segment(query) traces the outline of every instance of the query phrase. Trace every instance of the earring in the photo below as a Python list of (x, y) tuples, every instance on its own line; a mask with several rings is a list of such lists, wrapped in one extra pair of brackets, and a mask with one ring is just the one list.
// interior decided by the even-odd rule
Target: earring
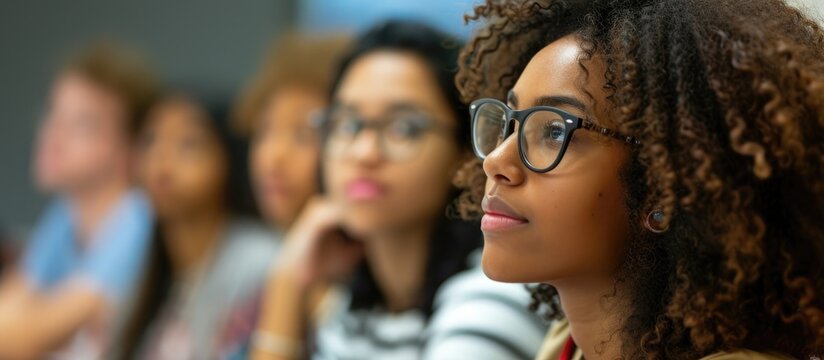
[(650, 212), (645, 220), (645, 227), (651, 232), (659, 234), (667, 231), (669, 226), (664, 226), (665, 215), (663, 211), (659, 209), (655, 210)]

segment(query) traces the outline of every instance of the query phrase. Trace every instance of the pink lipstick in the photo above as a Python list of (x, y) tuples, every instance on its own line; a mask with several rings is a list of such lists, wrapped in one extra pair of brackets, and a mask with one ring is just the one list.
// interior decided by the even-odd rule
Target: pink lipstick
[(372, 200), (382, 197), (386, 192), (385, 186), (374, 180), (366, 178), (360, 178), (347, 184), (345, 191), (346, 197), (351, 200), (365, 201)]
[(488, 196), (482, 200), (482, 207), (485, 214), (481, 221), (481, 230), (485, 232), (502, 232), (520, 227), (529, 223), (527, 219), (520, 215), (510, 206), (504, 201), (498, 197)]

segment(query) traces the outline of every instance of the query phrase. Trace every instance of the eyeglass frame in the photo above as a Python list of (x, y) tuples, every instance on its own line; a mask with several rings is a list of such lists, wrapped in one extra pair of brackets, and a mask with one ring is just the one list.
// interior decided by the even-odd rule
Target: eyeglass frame
[[(498, 148), (515, 130), (510, 130), (513, 120), (520, 124), (517, 138), (520, 160), (532, 171), (538, 173), (547, 173), (557, 167), (565, 154), (575, 130), (580, 129), (588, 130), (604, 136), (619, 140), (631, 145), (636, 146), (641, 144), (640, 140), (611, 129), (597, 125), (589, 120), (573, 115), (563, 110), (550, 106), (536, 106), (521, 110), (514, 110), (502, 101), (492, 98), (484, 98), (473, 101), (470, 105), (469, 110), (471, 121), (471, 130), (473, 150), (479, 159), (485, 160), (488, 154), (484, 156), (476, 143), (477, 111), (482, 105), (492, 104), (501, 106), (504, 111), (504, 122), (501, 137), (501, 144), (497, 145), (492, 151)], [(531, 114), (540, 111), (550, 111), (560, 116), (564, 124), (564, 140), (557, 156), (553, 163), (544, 168), (539, 168), (530, 163), (525, 153), (523, 145), (524, 141), (524, 128)]]
[[(378, 120), (372, 120), (358, 114), (355, 114), (362, 124), (358, 134), (352, 138), (352, 144), (347, 145), (350, 147), (365, 130), (371, 130), (376, 132), (379, 150), (382, 155), (393, 161), (403, 161), (408, 159), (403, 157), (396, 159), (389, 155), (386, 149), (385, 140), (382, 130), (390, 125), (395, 120), (385, 120), (386, 116), (380, 116)], [(421, 129), (427, 132), (444, 136), (457, 136), (457, 128), (439, 122), (424, 112), (416, 110), (425, 121), (425, 126)], [(327, 147), (331, 138), (333, 137), (332, 132), (335, 123), (332, 119), (332, 114), (339, 108), (333, 105), (324, 110), (322, 116), (315, 122), (321, 131), (323, 139), (324, 147)], [(407, 158), (413, 158), (412, 154)], [(344, 156), (343, 154), (338, 156)]]

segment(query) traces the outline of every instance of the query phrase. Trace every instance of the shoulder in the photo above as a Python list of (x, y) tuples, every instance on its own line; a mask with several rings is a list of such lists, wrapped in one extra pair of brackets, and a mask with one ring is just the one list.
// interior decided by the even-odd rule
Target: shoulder
[(68, 258), (74, 249), (73, 242), (73, 230), (71, 210), (67, 202), (61, 199), (51, 200), (44, 210), (31, 234), (27, 245), (26, 254), (23, 262), (31, 271), (35, 268), (52, 268), (60, 261), (66, 259), (54, 257), (64, 257)]
[(211, 264), (205, 277), (206, 281), (205, 290), (211, 296), (224, 299), (229, 303), (242, 302), (247, 300), (259, 291), (269, 273), (271, 264), (279, 247), (278, 239), (262, 225), (249, 220), (232, 220), (228, 225), (224, 233), (222, 243)]
[[(132, 189), (123, 194), (115, 207), (112, 208), (104, 220), (95, 231), (95, 242), (108, 243), (114, 243), (110, 246), (118, 247), (125, 246), (127, 242), (133, 246), (143, 247), (148, 241), (151, 236), (154, 215), (148, 199), (142, 191), (137, 189)], [(112, 241), (109, 239), (125, 239), (131, 240), (124, 243), (122, 240)]]
[(334, 306), (334, 312), (320, 321), (314, 336), (315, 345), (312, 358), (327, 359), (355, 359), (378, 358), (407, 359), (420, 359), (421, 341), (421, 335), (425, 327), (425, 316), (420, 310), (410, 310), (398, 313), (390, 313), (381, 308), (360, 309), (356, 310), (349, 309), (351, 294), (346, 291), (337, 295)]
[[(559, 359), (565, 343), (570, 335), (569, 322), (565, 319), (561, 319), (554, 322), (544, 338), (537, 355), (536, 359), (544, 360), (545, 359)], [(573, 357), (573, 358), (578, 359), (582, 357), (579, 349)]]
[(237, 255), (247, 255), (253, 258), (262, 256), (268, 258), (280, 248), (280, 243), (281, 237), (279, 233), (255, 221), (248, 219), (236, 219), (231, 221), (226, 231), (224, 251)]
[[(548, 332), (540, 351), (537, 359), (552, 359), (559, 358), (561, 352), (567, 339), (570, 335), (569, 323), (564, 319), (555, 322)], [(785, 360), (791, 358), (775, 354), (761, 353), (748, 350), (741, 350), (733, 352), (723, 352), (717, 353), (701, 358), (701, 360)], [(579, 358), (580, 350), (575, 354), (575, 358)]]
[(120, 203), (119, 210), (119, 215), (126, 221), (130, 221), (140, 223), (146, 223), (150, 222), (153, 216), (152, 207), (146, 195), (142, 190), (136, 189), (130, 189), (123, 197)]
[(94, 266), (115, 267), (122, 266), (132, 269), (136, 269), (141, 266), (148, 251), (153, 229), (153, 212), (148, 199), (142, 191), (137, 189), (132, 189), (122, 194), (116, 206), (111, 209), (102, 222), (95, 230), (90, 242), (96, 245), (86, 255), (88, 260), (98, 264)]
[(733, 352), (723, 352), (710, 355), (701, 359), (702, 360), (782, 360), (789, 359), (791, 358), (777, 354), (763, 353), (747, 350), (740, 350)]
[(72, 225), (71, 222), (71, 210), (67, 201), (62, 199), (55, 199), (48, 203), (39, 218), (31, 238), (37, 239), (45, 237), (48, 238), (54, 238), (56, 234), (66, 235), (70, 235)]
[(236, 279), (257, 278), (267, 274), (271, 263), (280, 247), (280, 238), (277, 233), (254, 221), (245, 219), (236, 219), (231, 221), (225, 233), (222, 246), (215, 266), (219, 272)]
[(71, 216), (71, 209), (69, 204), (67, 200), (62, 198), (57, 198), (50, 201), (46, 206), (44, 210), (42, 215), (41, 220), (53, 219), (57, 218), (63, 220), (69, 220)]
[(34, 287), (41, 290), (52, 285), (58, 281), (70, 271), (72, 255), (74, 253), (73, 236), (70, 211), (65, 201), (54, 200), (45, 208), (28, 240), (23, 258), (18, 265), (20, 273)]

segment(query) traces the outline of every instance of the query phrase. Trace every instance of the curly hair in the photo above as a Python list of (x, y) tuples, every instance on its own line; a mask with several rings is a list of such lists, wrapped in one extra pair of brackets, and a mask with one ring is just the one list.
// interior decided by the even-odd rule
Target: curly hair
[[(503, 99), (533, 55), (549, 43), (573, 33), (582, 41), (582, 64), (596, 53), (605, 59), (608, 100), (618, 115), (613, 120), (624, 133), (643, 139), (642, 145), (634, 147), (621, 177), (632, 224), (630, 246), (617, 280), (630, 305), (621, 326), (621, 349), (624, 358), (693, 359), (720, 351), (746, 349), (778, 352), (800, 358), (822, 353), (824, 346), (824, 150), (824, 32), (817, 23), (780, 0), (599, 0), (585, 1), (488, 0), (465, 19), (486, 21), (461, 54), (461, 66), (456, 81), (465, 102), (484, 97)], [(455, 183), (466, 189), (458, 206), (465, 217), (477, 216), (485, 179), (478, 159), (465, 165)], [(555, 289), (545, 283), (532, 289), (535, 309), (540, 307), (550, 319), (563, 317)], [(640, 226), (642, 217), (655, 208), (663, 211), (668, 232), (655, 234)]]

